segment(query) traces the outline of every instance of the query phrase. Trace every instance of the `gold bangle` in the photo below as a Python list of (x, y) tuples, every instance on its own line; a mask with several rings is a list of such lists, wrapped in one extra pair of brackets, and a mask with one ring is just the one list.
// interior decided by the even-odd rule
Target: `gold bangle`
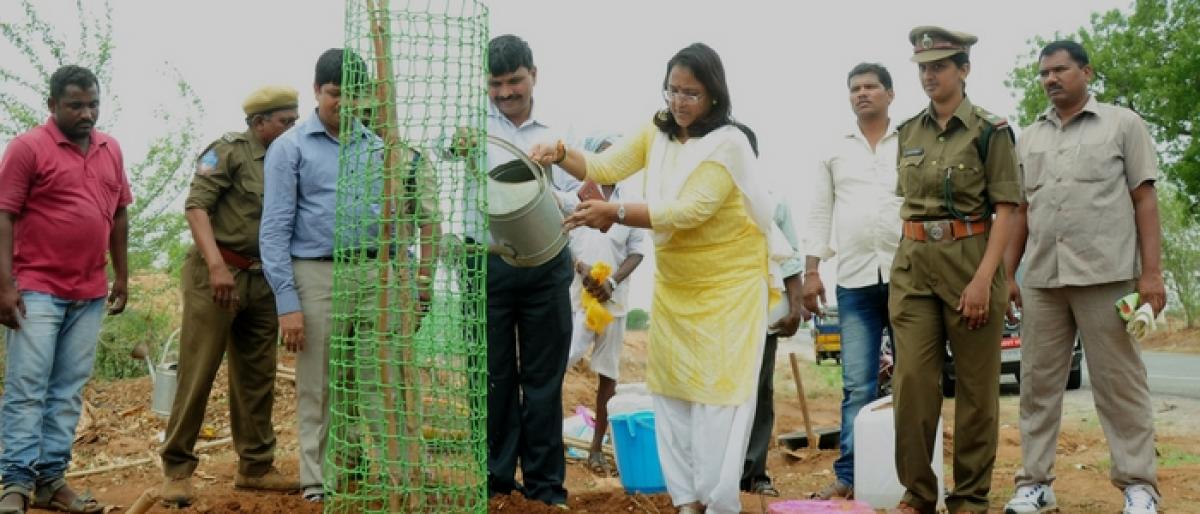
[(563, 162), (567, 156), (566, 146), (563, 140), (559, 139), (556, 144), (556, 154), (562, 153), (560, 157), (553, 161), (553, 164), (559, 164)]

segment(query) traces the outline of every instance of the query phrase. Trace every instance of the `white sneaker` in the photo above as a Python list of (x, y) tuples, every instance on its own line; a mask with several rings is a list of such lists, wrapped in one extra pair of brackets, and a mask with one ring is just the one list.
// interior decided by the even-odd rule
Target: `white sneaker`
[(1058, 512), (1055, 496), (1051, 487), (1047, 484), (1034, 484), (1019, 486), (1013, 497), (1005, 506), (1004, 514), (1041, 514), (1053, 512)]
[(302, 496), (305, 501), (312, 503), (323, 503), (325, 498), (323, 486), (306, 486), (303, 491)]
[(1143, 485), (1128, 486), (1124, 491), (1125, 501), (1123, 514), (1157, 514), (1157, 501), (1153, 495), (1149, 486)]

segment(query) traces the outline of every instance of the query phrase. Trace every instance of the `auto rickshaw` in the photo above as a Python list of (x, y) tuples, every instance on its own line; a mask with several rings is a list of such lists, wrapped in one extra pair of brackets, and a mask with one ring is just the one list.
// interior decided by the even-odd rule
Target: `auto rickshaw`
[(838, 320), (838, 312), (836, 306), (825, 307), (825, 312), (821, 315), (814, 317), (812, 332), (816, 363), (820, 365), (823, 360), (834, 359), (839, 366), (841, 361), (840, 328)]

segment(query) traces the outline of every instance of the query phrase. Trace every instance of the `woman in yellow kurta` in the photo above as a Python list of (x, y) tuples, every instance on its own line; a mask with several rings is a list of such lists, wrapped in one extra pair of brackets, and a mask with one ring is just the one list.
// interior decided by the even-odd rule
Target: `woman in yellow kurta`
[(754, 399), (769, 297), (778, 297), (778, 288), (771, 287), (769, 249), (773, 206), (754, 173), (753, 133), (731, 119), (729, 95), (720, 59), (712, 49), (698, 42), (680, 51), (669, 61), (663, 94), (669, 108), (655, 115), (654, 123), (618, 143), (603, 155), (589, 155), (559, 144), (534, 146), (530, 156), (544, 163), (554, 162), (573, 175), (612, 185), (644, 168), (646, 203), (583, 202), (566, 221), (567, 227), (588, 226), (604, 229), (615, 223), (652, 229), (656, 246), (656, 273), (651, 318), (647, 384), (654, 397), (659, 453), (668, 490), (681, 512), (740, 512), (738, 485), (754, 409)]

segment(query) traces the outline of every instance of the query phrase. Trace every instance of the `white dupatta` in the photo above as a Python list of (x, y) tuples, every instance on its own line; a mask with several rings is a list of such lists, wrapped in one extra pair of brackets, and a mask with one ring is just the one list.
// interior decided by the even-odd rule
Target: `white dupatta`
[[(677, 198), (691, 174), (705, 161), (717, 162), (726, 168), (743, 196), (745, 208), (757, 227), (766, 237), (768, 248), (768, 269), (770, 276), (769, 286), (773, 289), (783, 290), (783, 280), (780, 264), (792, 256), (793, 251), (786, 238), (773, 220), (775, 202), (768, 195), (763, 176), (758, 173), (756, 157), (745, 134), (736, 126), (729, 124), (714, 130), (702, 137), (689, 139), (688, 144), (683, 145), (674, 164), (667, 170), (666, 155), (667, 145), (673, 144), (665, 133), (657, 130), (646, 163), (646, 175), (644, 181), (644, 195), (650, 206)], [(675, 232), (653, 229), (652, 234), (656, 244), (661, 245), (669, 241)]]

